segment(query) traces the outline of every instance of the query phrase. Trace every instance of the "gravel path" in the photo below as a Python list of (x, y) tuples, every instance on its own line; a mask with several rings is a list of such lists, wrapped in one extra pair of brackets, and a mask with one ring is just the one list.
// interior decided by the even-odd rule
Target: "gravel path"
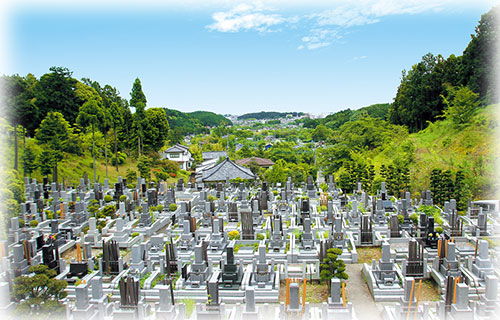
[(347, 301), (353, 303), (353, 307), (357, 316), (358, 320), (382, 320), (382, 313), (375, 303), (363, 278), (362, 270), (362, 264), (346, 264), (346, 271), (349, 276), (347, 283), (346, 289)]

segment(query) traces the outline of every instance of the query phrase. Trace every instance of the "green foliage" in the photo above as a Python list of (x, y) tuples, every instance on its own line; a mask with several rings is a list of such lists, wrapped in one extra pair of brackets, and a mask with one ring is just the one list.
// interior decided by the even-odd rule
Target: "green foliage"
[(473, 91), (479, 93), (482, 99), (486, 100), (487, 103), (498, 103), (499, 93), (495, 89), (496, 81), (495, 77), (498, 73), (498, 49), (497, 49), (499, 25), (498, 20), (500, 8), (497, 6), (492, 8), (489, 12), (483, 14), (467, 47), (464, 51), (461, 61), (460, 70), (461, 83), (465, 84)]
[(14, 284), (11, 295), (18, 304), (15, 311), (22, 314), (28, 314), (32, 312), (36, 314), (44, 314), (48, 316), (62, 315), (65, 309), (64, 305), (60, 304), (59, 300), (64, 298), (68, 295), (64, 290), (68, 284), (64, 281), (55, 279), (56, 273), (55, 271), (42, 264), (30, 267), (29, 271), (36, 274), (33, 276), (20, 276), (14, 279)]
[(36, 220), (31, 220), (33, 221), (29, 221), (31, 222), (29, 223), (32, 228), (34, 228), (38, 226), (39, 222)]
[(191, 318), (190, 317), (193, 312), (195, 308), (195, 303), (194, 299), (188, 298), (184, 298), (183, 301), (184, 305), (185, 303), (186, 314), (187, 318)]
[(217, 198), (211, 194), (210, 193), (207, 197), (207, 200), (211, 202), (217, 200)]
[(130, 95), (131, 97), (130, 102), (130, 106), (138, 108), (137, 107), (138, 103), (142, 103), (145, 107), (147, 103), (147, 100), (143, 92), (141, 82), (139, 78), (136, 78), (133, 84), (133, 86)]
[(107, 203), (111, 202), (113, 199), (114, 198), (110, 195), (106, 195), (105, 197), (104, 195), (104, 201)]
[(169, 206), (169, 210), (172, 212), (176, 211), (178, 207), (175, 203), (171, 203)]
[(162, 212), (164, 208), (164, 206), (160, 204), (156, 206), (157, 210), (157, 211)]
[(327, 250), (327, 254), (323, 261), (321, 262), (320, 267), (320, 280), (329, 283), (333, 277), (346, 280), (348, 279), (348, 275), (345, 271), (345, 263), (337, 257), (342, 254), (342, 249), (335, 248), (331, 248)]
[(328, 186), (327, 184), (323, 182), (324, 183), (321, 183), (319, 187), (320, 187), (320, 188), (323, 192), (327, 192), (328, 190)]
[(333, 131), (332, 130), (327, 128), (325, 125), (321, 124), (320, 124), (313, 130), (312, 135), (313, 140), (317, 142), (326, 140), (327, 139), (331, 136)]
[(119, 197), (119, 201), (121, 202), (125, 202), (127, 200), (127, 196), (126, 195), (122, 195)]
[(137, 164), (137, 168), (141, 177), (146, 179), (147, 180), (151, 179), (150, 178), (150, 173), (152, 165), (152, 160), (149, 156), (141, 155), (138, 160)]
[[(121, 152), (117, 152), (118, 160), (118, 164), (120, 165), (124, 164), (127, 158), (127, 155), (125, 153)], [(116, 165), (116, 158), (114, 154), (111, 158), (111, 163), (112, 165)]]
[(131, 235), (132, 238), (134, 238), (138, 236), (139, 236), (139, 232), (133, 232)]
[(435, 227), (435, 229), (434, 229), (437, 234), (442, 234), (443, 232), (443, 228), (438, 226), (439, 227)]
[(240, 235), (238, 231), (237, 230), (233, 230), (228, 233), (229, 240), (235, 240), (240, 239)]
[(137, 172), (135, 170), (127, 169), (126, 174), (126, 178), (128, 183), (132, 183), (136, 181), (137, 181)]
[(192, 112), (188, 113), (188, 115), (200, 121), (203, 126), (215, 127), (232, 125), (232, 122), (228, 119), (221, 115), (206, 111), (194, 111), (196, 112)]
[(256, 237), (257, 240), (264, 240), (264, 234), (260, 233), (258, 233)]
[(22, 160), (23, 160), (23, 166), (25, 174), (29, 176), (37, 169), (39, 165), (37, 161), (37, 155), (34, 150), (35, 149), (31, 148), (27, 147), (28, 148), (25, 148)]
[(401, 225), (404, 221), (404, 216), (400, 214), (401, 215), (397, 215), (399, 225), (400, 223)]
[(476, 111), (479, 107), (480, 103), (479, 98), (479, 94), (473, 92), (467, 87), (462, 86), (458, 87), (447, 87), (448, 96), (441, 95), (444, 102), (447, 107), (444, 111), (444, 116), (452, 122), (455, 127), (459, 128), (471, 124), (471, 120)]
[(156, 151), (163, 147), (167, 139), (169, 130), (170, 128), (167, 117), (164, 110), (160, 108), (150, 108), (145, 111), (145, 118), (142, 122), (142, 142), (140, 142), (144, 144), (144, 149)]
[(419, 219), (419, 217), (417, 213), (412, 213), (414, 214), (411, 214), (409, 218), (410, 218), (411, 222), (412, 221), (414, 225), (418, 225)]
[(19, 224), (19, 227), (22, 228), (25, 226), (25, 220), (24, 219), (20, 219), (18, 220)]
[(430, 206), (422, 205), (418, 207), (418, 211), (426, 214), (426, 216), (433, 216), (436, 223), (441, 225), (443, 222), (440, 211), (437, 207), (433, 206)]
[(283, 112), (285, 113), (277, 112), (267, 112), (263, 111), (261, 112), (253, 113), (249, 113), (239, 116), (238, 115), (238, 120), (253, 119), (259, 119), (257, 120), (266, 119), (277, 119), (286, 117), (288, 115), (295, 117), (304, 115), (304, 113), (300, 112)]

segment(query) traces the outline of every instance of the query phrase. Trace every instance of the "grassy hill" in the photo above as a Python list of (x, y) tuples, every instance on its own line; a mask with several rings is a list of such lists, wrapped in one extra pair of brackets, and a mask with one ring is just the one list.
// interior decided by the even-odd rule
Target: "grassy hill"
[[(85, 152), (81, 157), (74, 154), (64, 153), (64, 159), (58, 165), (59, 182), (63, 183), (63, 178), (66, 185), (77, 185), (82, 177), (86, 174), (91, 181), (93, 180), (93, 160), (90, 152)], [(118, 166), (118, 173), (115, 166), (111, 165), (110, 157), (112, 155), (108, 154), (108, 178), (111, 184), (117, 182), (119, 176), (125, 178), (127, 170), (137, 171), (137, 161), (133, 156), (127, 157), (126, 162)], [(103, 183), (106, 175), (105, 159), (101, 157), (96, 159), (96, 175), (99, 182)], [(9, 152), (5, 153), (3, 159), (3, 165), (9, 168), (13, 168), (14, 160), (14, 152), (13, 144), (10, 140), (8, 146)], [(23, 158), (24, 150), (21, 138), (19, 141), (19, 168), (20, 176), (23, 176)], [(175, 178), (168, 177), (167, 183), (171, 184), (176, 182), (180, 177), (187, 181), (188, 175), (180, 171)], [(43, 177), (40, 173), (39, 168), (30, 176), (42, 182)], [(35, 149), (40, 148), (34, 145), (35, 139), (27, 139), (27, 145)], [(51, 181), (52, 176), (48, 177)], [(153, 173), (151, 176), (154, 177)]]
[(485, 199), (489, 198), (494, 199), (500, 198), (498, 178), (496, 171), (496, 159), (500, 159), (500, 151), (495, 146), (500, 118), (497, 111), (498, 105), (491, 105), (478, 111), (470, 125), (459, 129), (454, 126), (450, 120), (442, 120), (432, 123), (425, 129), (419, 132), (410, 134), (395, 142), (381, 152), (372, 154), (375, 165), (377, 169), (382, 165), (393, 161), (396, 155), (408, 148), (413, 149), (413, 159), (409, 166), (412, 179), (412, 190), (422, 190), (429, 185), (430, 172), (435, 168), (454, 171), (463, 170), (471, 184), (472, 192), (475, 197)]

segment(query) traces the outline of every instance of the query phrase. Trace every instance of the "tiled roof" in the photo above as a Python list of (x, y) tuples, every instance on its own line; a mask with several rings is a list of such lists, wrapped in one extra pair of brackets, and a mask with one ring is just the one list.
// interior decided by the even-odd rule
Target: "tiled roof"
[(214, 166), (209, 168), (202, 171), (202, 181), (207, 182), (224, 181), (227, 179), (232, 180), (238, 178), (244, 179), (248, 179), (252, 180), (256, 178), (254, 174), (248, 168), (238, 165), (228, 158), (222, 161)]
[(202, 153), (202, 159), (204, 160), (217, 159), (221, 157), (227, 157), (227, 155), (225, 151), (208, 151)]
[(179, 144), (175, 144), (175, 145), (166, 150), (165, 153), (185, 152), (189, 152), (189, 148), (183, 145)]
[(246, 165), (253, 161), (257, 163), (260, 166), (266, 167), (275, 165), (274, 164), (274, 162), (272, 160), (264, 158), (256, 157), (250, 157), (252, 158), (247, 158), (236, 160), (236, 163), (240, 165)]

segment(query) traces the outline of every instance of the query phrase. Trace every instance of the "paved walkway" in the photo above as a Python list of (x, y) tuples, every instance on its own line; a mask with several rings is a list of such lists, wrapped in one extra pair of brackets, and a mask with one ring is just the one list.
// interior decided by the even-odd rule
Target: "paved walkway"
[(357, 316), (358, 320), (382, 320), (382, 315), (381, 311), (374, 301), (366, 284), (363, 278), (363, 275), (361, 271), (363, 264), (346, 264), (346, 271), (349, 276), (347, 283), (346, 289), (347, 301), (353, 303), (353, 307)]

